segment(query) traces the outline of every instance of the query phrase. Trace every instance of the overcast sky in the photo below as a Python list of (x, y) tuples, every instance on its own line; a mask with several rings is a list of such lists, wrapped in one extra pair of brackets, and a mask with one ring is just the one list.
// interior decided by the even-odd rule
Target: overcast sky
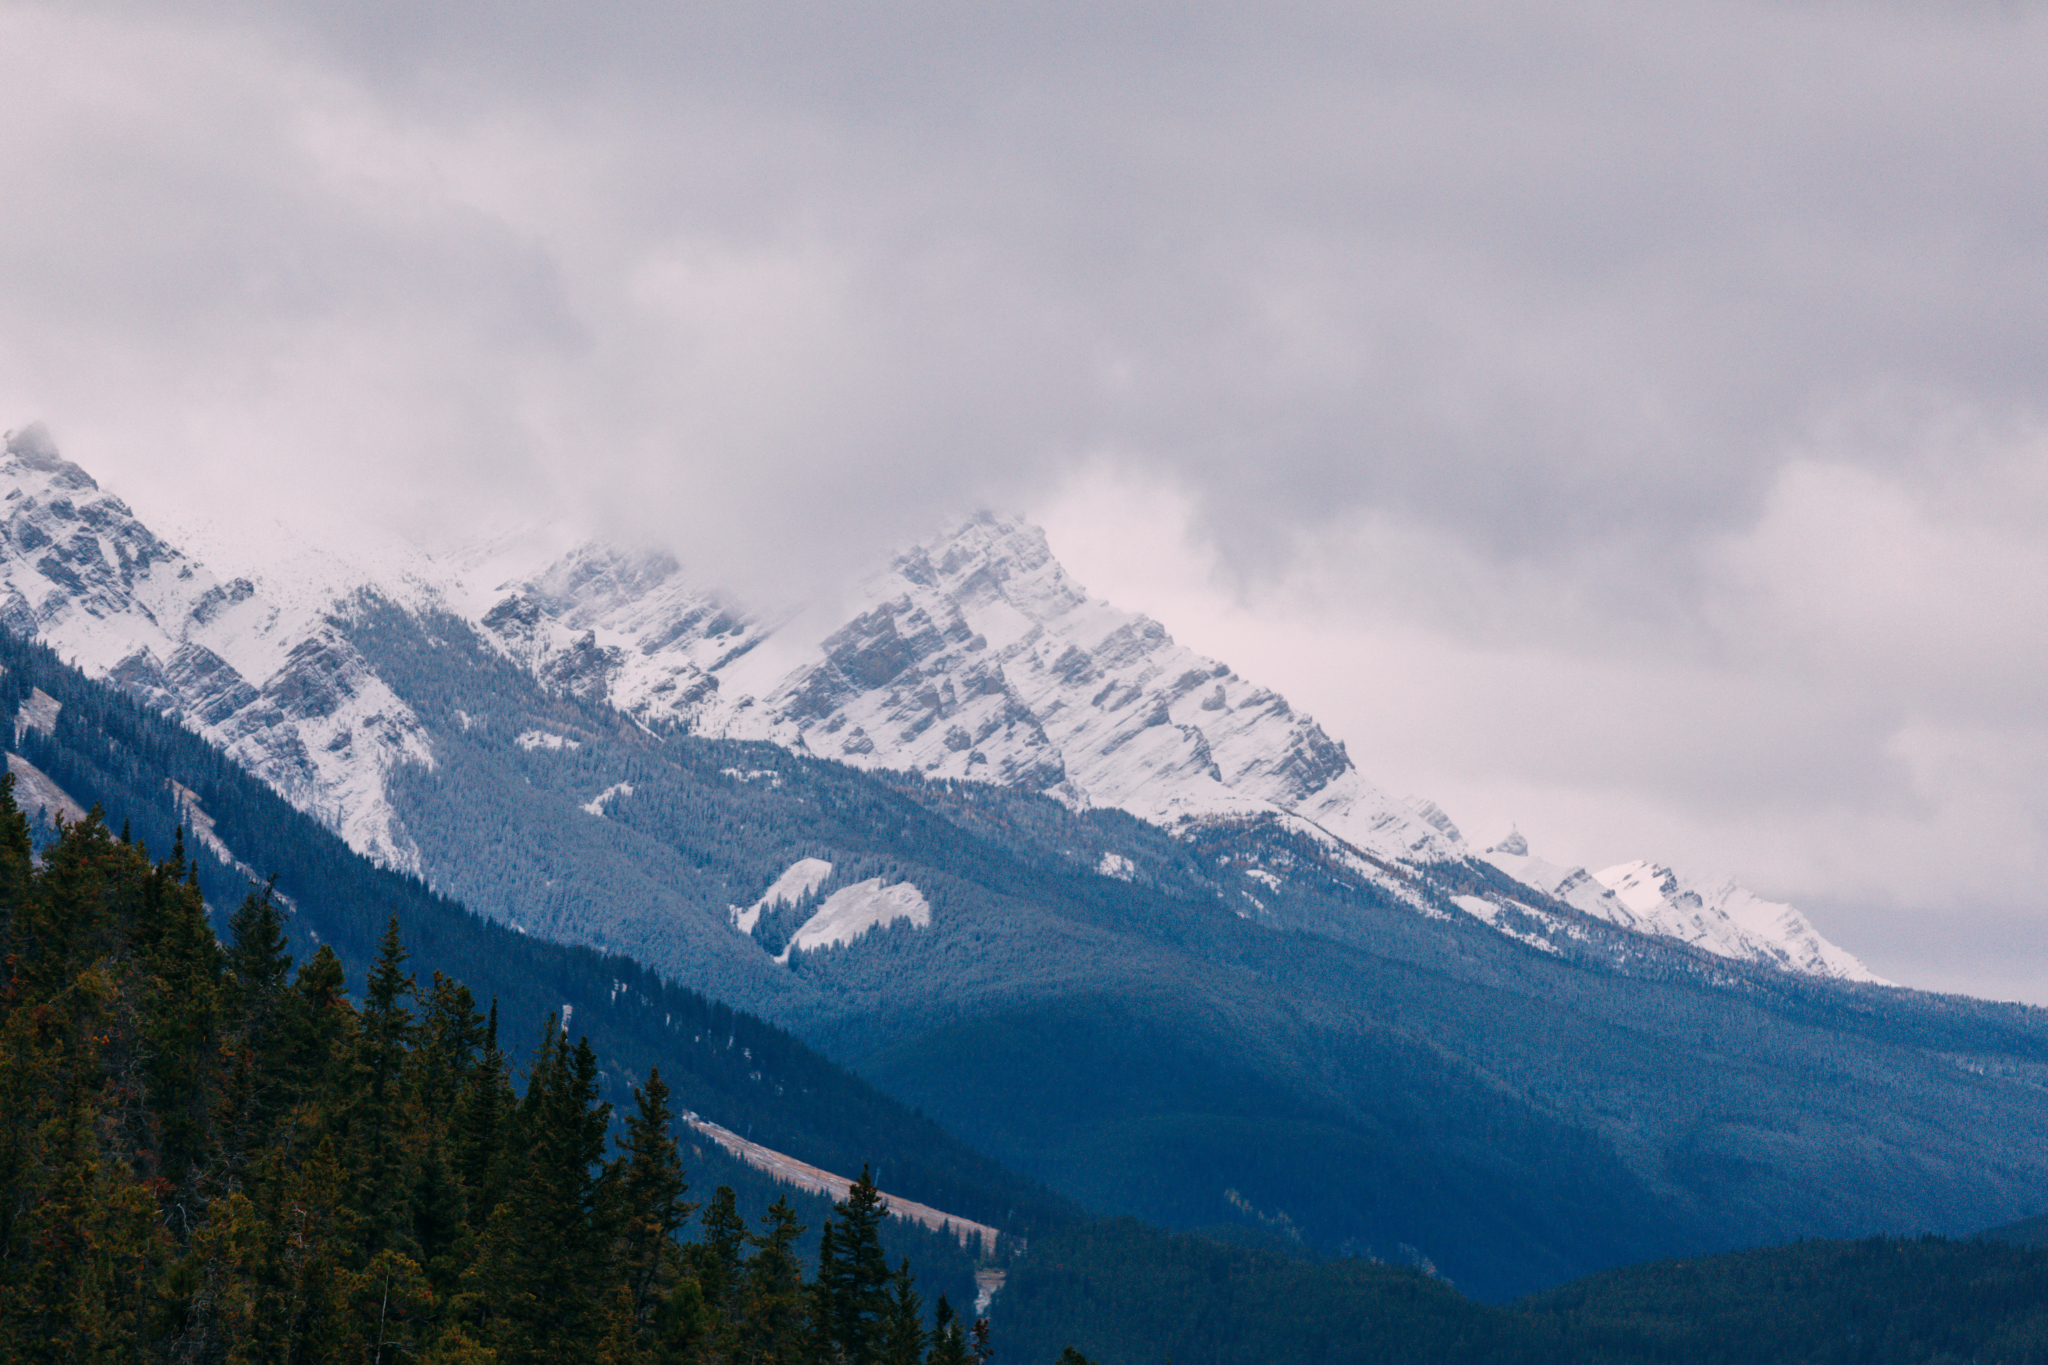
[(1352, 4), (376, 5), (93, 5), (0, 5), (0, 427), (46, 420), (65, 450), (152, 519), (232, 518), (251, 561), (293, 538), (459, 537), (545, 515), (663, 543), (760, 602), (801, 595), (982, 504), (1039, 517), (1079, 579), (1313, 711), (1378, 783), (1436, 798), (1481, 845), (1518, 823), (1538, 854), (1595, 867), (1647, 856), (1792, 900), (1882, 974), (1916, 985), (2048, 1002), (2048, 11), (2029, 4), (1464, 3)]

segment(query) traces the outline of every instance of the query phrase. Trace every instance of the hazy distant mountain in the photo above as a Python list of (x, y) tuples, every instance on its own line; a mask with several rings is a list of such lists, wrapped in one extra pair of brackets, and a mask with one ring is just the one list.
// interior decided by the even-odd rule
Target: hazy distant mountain
[[(1413, 870), (1480, 858), (1538, 896), (1495, 883), (1451, 904), (1525, 941), (1559, 944), (1580, 934), (1545, 898), (1622, 927), (1738, 959), (1829, 978), (1876, 980), (1853, 956), (1825, 940), (1791, 907), (1770, 905), (1733, 883), (1700, 891), (1666, 870), (1630, 876), (1625, 887), (1536, 860), (1506, 844), (1476, 855), (1442, 811), (1392, 799), (1361, 775), (1345, 748), (1279, 695), (1176, 643), (1160, 624), (1089, 597), (1064, 573), (1036, 526), (982, 514), (912, 549), (864, 585), (860, 610), (811, 634), (755, 618), (667, 557), (587, 545), (543, 565), (520, 565), (516, 553), (415, 560), (367, 590), (391, 601), (456, 612), (549, 690), (611, 705), (646, 724), (712, 737), (759, 739), (850, 764), (1039, 790), (1074, 808), (1116, 807), (1172, 830), (1270, 816), (1320, 842), (1354, 874), (1426, 912)], [(278, 606), (246, 578), (223, 583), (155, 535), (32, 427), (9, 435), (0, 474), (8, 515), (0, 530), (0, 618), (193, 726), (374, 860), (431, 875), (389, 796), (395, 772), (436, 763), (431, 736), (349, 638), (344, 624), (365, 583), (339, 584), (327, 606)]]

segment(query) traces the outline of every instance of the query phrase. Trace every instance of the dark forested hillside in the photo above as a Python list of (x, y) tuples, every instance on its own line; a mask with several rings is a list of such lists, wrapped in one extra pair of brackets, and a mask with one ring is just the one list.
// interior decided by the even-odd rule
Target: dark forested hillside
[(1418, 1270), (1347, 1260), (1312, 1263), (1186, 1235), (1172, 1236), (1127, 1220), (1074, 1228), (1036, 1248), (1005, 1289), (1004, 1344), (1022, 1360), (1053, 1361), (1067, 1341), (1080, 1342), (1097, 1365), (1373, 1365), (1425, 1361), (1448, 1365), (1921, 1365), (1943, 1362), (2027, 1363), (2048, 1360), (2048, 1251), (1927, 1238), (1802, 1243), (1679, 1262), (1659, 1262), (1594, 1276), (1501, 1309), (1469, 1302)]
[(815, 1223), (815, 1274), (806, 1270), (799, 1213), (779, 1200), (750, 1222), (727, 1188), (690, 1201), (668, 1088), (656, 1068), (632, 1090), (617, 1142), (595, 1052), (546, 1019), (516, 1089), (496, 1004), (485, 1014), (466, 985), (412, 973), (395, 917), (353, 1004), (340, 960), (324, 946), (294, 973), (276, 900), (252, 889), (231, 917), (229, 942), (218, 943), (181, 840), (160, 861), (92, 815), (59, 830), (38, 859), (9, 774), (0, 778), (0, 1324), (0, 1361), (348, 1362), (411, 1359), (478, 1362), (875, 1361), (961, 1365), (970, 1349), (964, 1323), (942, 1309), (929, 1318), (907, 1261), (889, 1262), (885, 1206), (865, 1172), (844, 1202)]
[[(531, 1023), (567, 1011), (573, 1034), (589, 1036), (600, 1062), (599, 1096), (617, 1104), (658, 1065), (682, 1107), (829, 1169), (851, 1172), (879, 1158), (889, 1190), (1021, 1234), (1072, 1215), (1064, 1202), (1012, 1174), (822, 1057), (784, 1031), (690, 989), (630, 958), (523, 934), (478, 916), (414, 879), (376, 868), (194, 735), (62, 664), (41, 646), (0, 631), (0, 713), (11, 717), (38, 687), (63, 705), (49, 734), (23, 727), (14, 747), (82, 805), (104, 807), (109, 824), (157, 854), (169, 849), (177, 823), (193, 817), (174, 803), (171, 780), (194, 792), (226, 848), (261, 878), (276, 874), (276, 890), (291, 909), (285, 928), (289, 949), (303, 961), (329, 947), (354, 989), (363, 979), (389, 918), (401, 920), (415, 971), (463, 979), (480, 1001), (498, 1000), (504, 1019)], [(219, 929), (250, 887), (248, 874), (228, 866), (193, 842), (187, 848)]]

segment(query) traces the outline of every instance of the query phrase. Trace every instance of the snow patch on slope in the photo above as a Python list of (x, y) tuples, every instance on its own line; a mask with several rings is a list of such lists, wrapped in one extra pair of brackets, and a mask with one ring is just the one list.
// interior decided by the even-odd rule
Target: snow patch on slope
[(15, 742), (19, 743), (26, 732), (33, 730), (46, 737), (52, 736), (63, 704), (36, 686), (19, 706), (14, 724)]
[(1128, 857), (1112, 852), (1104, 852), (1095, 871), (1100, 875), (1128, 882), (1133, 880), (1135, 875), (1135, 865)]
[(607, 803), (618, 797), (632, 795), (634, 791), (633, 783), (621, 781), (608, 787), (580, 808), (586, 812), (600, 818), (604, 817)]
[(728, 907), (733, 923), (742, 933), (751, 935), (763, 911), (772, 907), (794, 904), (813, 892), (831, 875), (833, 864), (823, 859), (808, 857), (796, 861), (780, 875), (754, 904), (743, 910), (738, 907)]
[(15, 778), (15, 806), (34, 822), (39, 815), (45, 821), (60, 814), (68, 824), (85, 819), (88, 811), (44, 773), (20, 755), (10, 752), (6, 755), (7, 769)]
[(918, 888), (907, 882), (885, 886), (879, 876), (835, 891), (800, 928), (775, 960), (787, 964), (792, 951), (811, 951), (824, 947), (849, 944), (872, 930), (904, 919), (919, 929), (930, 925), (930, 907)]
[[(1561, 952), (1555, 945), (1539, 935), (1521, 929), (1504, 917), (1503, 907), (1488, 899), (1472, 895), (1461, 895), (1453, 898), (1453, 903), (1497, 932), (1544, 952), (1557, 955)], [(1548, 926), (1553, 924), (1549, 917), (1525, 909), (1521, 913), (1534, 914)]]

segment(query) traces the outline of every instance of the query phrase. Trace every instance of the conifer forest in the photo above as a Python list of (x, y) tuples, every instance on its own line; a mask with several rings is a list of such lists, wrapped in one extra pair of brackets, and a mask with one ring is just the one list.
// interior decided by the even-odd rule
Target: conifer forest
[(0, 939), (8, 968), (0, 1000), (0, 1360), (27, 1361), (753, 1361), (964, 1362), (988, 1357), (986, 1322), (969, 1323), (941, 1296), (928, 1314), (907, 1261), (889, 1266), (879, 1232), (887, 1210), (867, 1173), (823, 1225), (813, 1266), (796, 1249), (805, 1229), (785, 1199), (750, 1227), (728, 1186), (694, 1201), (679, 1156), (669, 1091), (654, 1069), (619, 1122), (598, 1096), (598, 1062), (587, 1040), (573, 1043), (556, 1018), (531, 1022), (526, 1045), (502, 1035), (498, 1010), (441, 973), (415, 980), (395, 917), (354, 1002), (338, 956), (324, 946), (294, 971), (276, 894), (254, 888), (232, 916), (229, 942), (216, 940), (181, 833), (162, 859), (94, 814), (63, 828), (39, 857), (8, 777), (0, 778)]

